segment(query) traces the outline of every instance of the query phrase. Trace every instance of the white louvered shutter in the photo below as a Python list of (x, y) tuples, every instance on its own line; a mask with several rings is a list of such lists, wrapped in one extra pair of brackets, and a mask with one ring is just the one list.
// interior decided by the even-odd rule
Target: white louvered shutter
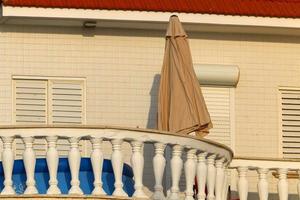
[(14, 88), (14, 112), (15, 122), (18, 124), (43, 124), (47, 123), (47, 81), (41, 80), (13, 80)]
[[(84, 100), (84, 82), (81, 80), (47, 80), (13, 79), (14, 91), (14, 116), (16, 125), (17, 124), (83, 124), (85, 119)], [(34, 143), (34, 147), (37, 157), (45, 157), (47, 148), (45, 139), (36, 139)], [(57, 146), (60, 156), (67, 156), (70, 146), (68, 141), (59, 139)], [(21, 158), (24, 151), (24, 144), (19, 138), (15, 142), (16, 156), (17, 160)], [(84, 142), (80, 142), (80, 148), (82, 152), (84, 149), (82, 146)], [(86, 155), (85, 150), (82, 154)]]
[[(13, 80), (14, 94), (14, 116), (16, 124), (47, 124), (47, 81), (43, 80), (24, 80), (20, 79), (18, 80)], [(45, 140), (41, 139), (36, 139), (35, 142), (34, 149), (36, 153), (37, 157), (44, 156), (46, 148), (45, 145)], [(21, 139), (16, 139), (14, 144), (17, 159), (21, 158), (24, 151), (24, 145)]]
[(282, 141), (283, 157), (286, 158), (300, 158), (300, 89), (280, 89), (281, 111), (281, 119)]
[(213, 127), (210, 131), (210, 133), (205, 137), (212, 140), (226, 145), (231, 148), (231, 127), (230, 110), (231, 112), (230, 103), (230, 88), (214, 87), (202, 87), (202, 90), (205, 101), (213, 123)]
[(83, 81), (70, 81), (50, 80), (49, 83), (49, 95), (50, 97), (49, 102), (50, 106), (49, 110), (50, 114), (50, 120), (49, 118), (50, 123), (55, 124), (82, 124), (84, 120), (84, 104), (83, 97), (84, 99), (83, 85)]
[[(84, 124), (84, 88), (83, 81), (54, 80), (49, 80), (49, 122), (53, 124)], [(69, 153), (70, 145), (67, 140), (59, 140), (57, 146), (58, 151), (60, 156), (66, 157)], [(86, 155), (83, 146), (87, 143), (81, 140), (80, 145), (80, 150), (84, 156)]]

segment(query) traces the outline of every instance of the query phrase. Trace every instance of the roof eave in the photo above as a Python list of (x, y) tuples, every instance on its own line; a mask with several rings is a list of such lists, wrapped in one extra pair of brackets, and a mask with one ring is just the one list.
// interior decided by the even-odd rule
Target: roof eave
[[(178, 15), (182, 23), (184, 23), (187, 30), (198, 31), (244, 32), (251, 33), (285, 34), (298, 35), (300, 34), (300, 18), (282, 18), (264, 17), (242, 16), (221, 15), (207, 14), (176, 13), (166, 12), (129, 11), (111, 10), (72, 9), (50, 8), (18, 7), (2, 6), (2, 18), (6, 18), (5, 24), (19, 24), (21, 19), (23, 24), (35, 24), (40, 25), (44, 24), (46, 19), (52, 23), (46, 23), (48, 25), (81, 26), (84, 21), (92, 20), (98, 22), (96, 26), (105, 27), (132, 28), (150, 29), (148, 28), (161, 30), (165, 29), (170, 16), (174, 14)], [(203, 28), (208, 28), (208, 30), (203, 30)]]

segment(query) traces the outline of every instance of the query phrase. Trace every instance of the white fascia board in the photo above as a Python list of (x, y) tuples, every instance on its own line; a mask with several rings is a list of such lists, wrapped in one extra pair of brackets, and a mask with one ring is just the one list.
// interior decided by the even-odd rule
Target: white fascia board
[(146, 22), (167, 23), (170, 16), (174, 14), (178, 15), (182, 23), (196, 24), (219, 25), (263, 27), (284, 28), (300, 28), (300, 18), (286, 18), (264, 17), (242, 16), (219, 15), (211, 14), (200, 14), (182, 13), (160, 12), (134, 11), (101, 10), (83, 9), (47, 8), (19, 7), (2, 6), (2, 17), (32, 18), (62, 19), (70, 19), (93, 20), (107, 20), (120, 21)]

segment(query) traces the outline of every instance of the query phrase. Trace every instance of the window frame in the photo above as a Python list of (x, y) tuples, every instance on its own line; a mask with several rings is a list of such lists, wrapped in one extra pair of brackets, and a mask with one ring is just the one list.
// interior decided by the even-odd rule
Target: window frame
[(15, 103), (16, 99), (15, 92), (15, 81), (13, 80), (36, 80), (47, 81), (47, 87), (45, 95), (46, 95), (47, 99), (46, 98), (47, 103), (46, 116), (46, 123), (44, 124), (49, 125), (54, 123), (50, 123), (50, 118), (49, 113), (49, 104), (50, 102), (48, 93), (50, 89), (49, 88), (49, 82), (52, 81), (82, 81), (83, 88), (82, 97), (83, 104), (82, 105), (82, 125), (86, 124), (86, 78), (82, 77), (69, 77), (49, 76), (35, 76), (27, 75), (29, 76), (21, 75), (13, 75), (11, 78), (11, 87), (12, 95), (11, 93), (12, 101), (11, 107), (12, 113), (12, 124), (16, 125)]

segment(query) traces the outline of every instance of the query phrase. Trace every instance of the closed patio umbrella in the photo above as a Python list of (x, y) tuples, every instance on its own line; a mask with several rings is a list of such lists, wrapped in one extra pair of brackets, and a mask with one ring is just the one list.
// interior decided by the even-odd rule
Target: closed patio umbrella
[(203, 136), (207, 134), (209, 129), (212, 128), (212, 124), (201, 90), (199, 82), (197, 79), (193, 66), (192, 59), (187, 36), (177, 16), (171, 16), (170, 19), (166, 35), (166, 39), (164, 59), (162, 69), (159, 89), (158, 106), (158, 129), (161, 130), (175, 132), (183, 134), (188, 134), (192, 132), (196, 132), (197, 136)]

